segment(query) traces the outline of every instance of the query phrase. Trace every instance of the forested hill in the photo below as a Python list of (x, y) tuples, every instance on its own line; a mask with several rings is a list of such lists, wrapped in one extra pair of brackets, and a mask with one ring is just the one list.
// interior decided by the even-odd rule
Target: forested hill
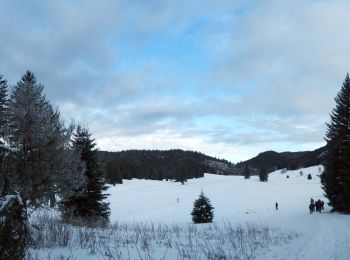
[(223, 159), (218, 159), (198, 152), (178, 150), (131, 150), (115, 152), (98, 151), (100, 164), (109, 183), (122, 183), (122, 179), (130, 179), (135, 178), (142, 179), (161, 180), (165, 179), (183, 182), (189, 179), (203, 177), (204, 172), (225, 175), (243, 175), (245, 164), (251, 168), (251, 174), (258, 174), (260, 168), (263, 164), (269, 171), (286, 168), (292, 170), (304, 167), (308, 167), (322, 163), (322, 154), (325, 150), (325, 146), (314, 151), (292, 152), (284, 152), (280, 153), (273, 151), (266, 151), (249, 160), (235, 164)]
[(320, 148), (313, 151), (293, 152), (283, 152), (279, 153), (274, 151), (268, 151), (261, 153), (255, 157), (246, 161), (238, 163), (235, 167), (242, 169), (246, 165), (252, 168), (259, 169), (263, 165), (270, 171), (276, 169), (281, 169), (286, 168), (292, 170), (298, 169), (302, 167), (307, 167), (317, 165), (322, 163), (322, 155), (327, 147), (325, 146)]
[(186, 181), (188, 179), (202, 177), (205, 172), (228, 175), (239, 174), (239, 173), (234, 165), (226, 160), (214, 158), (198, 152), (178, 150), (126, 150), (128, 151), (112, 152), (98, 151), (99, 159), (107, 179), (111, 183), (122, 183), (122, 179), (129, 179), (133, 178), (159, 180), (166, 179), (182, 182)]

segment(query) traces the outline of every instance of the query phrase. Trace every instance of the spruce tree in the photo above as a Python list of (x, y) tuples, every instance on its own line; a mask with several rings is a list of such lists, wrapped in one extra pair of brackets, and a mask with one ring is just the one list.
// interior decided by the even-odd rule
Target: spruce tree
[(66, 129), (61, 120), (59, 112), (50, 104), (43, 93), (43, 85), (37, 82), (35, 75), (31, 72), (27, 71), (13, 88), (9, 101), (8, 112), (8, 133), (7, 137), (9, 145), (16, 148), (16, 156), (14, 162), (14, 173), (8, 176), (12, 178), (11, 183), (14, 189), (22, 196), (24, 200), (35, 206), (41, 206), (48, 198), (54, 194), (59, 180), (63, 178), (70, 179), (71, 167), (65, 164), (66, 160), (66, 152), (70, 131)]
[(82, 160), (85, 166), (84, 171), (87, 180), (86, 189), (69, 197), (64, 199), (62, 203), (63, 215), (65, 217), (79, 217), (90, 220), (98, 220), (104, 222), (108, 221), (108, 218), (110, 213), (109, 204), (103, 201), (107, 198), (107, 194), (104, 193), (107, 189), (98, 161), (96, 145), (93, 138), (91, 140), (91, 135), (88, 131), (88, 129), (78, 126), (75, 134), (72, 147), (75, 152), (80, 154)]
[(263, 163), (260, 168), (259, 175), (259, 177), (260, 181), (265, 182), (269, 181), (268, 180), (268, 172), (265, 165)]
[(325, 139), (327, 143), (324, 159), (324, 163), (325, 169), (321, 176), (322, 185), (326, 195), (329, 200), (329, 205), (333, 207), (333, 210), (339, 211), (350, 212), (350, 130), (350, 81), (349, 74), (347, 74), (340, 91), (335, 98), (336, 105), (330, 114), (331, 120), (327, 125), (327, 130)]
[(209, 198), (206, 197), (202, 191), (198, 198), (194, 203), (194, 207), (191, 213), (193, 222), (196, 223), (210, 223), (213, 221), (214, 215), (214, 211), (213, 213), (214, 208), (211, 204)]
[(248, 165), (246, 163), (244, 170), (244, 177), (245, 179), (249, 179), (250, 177), (250, 169)]

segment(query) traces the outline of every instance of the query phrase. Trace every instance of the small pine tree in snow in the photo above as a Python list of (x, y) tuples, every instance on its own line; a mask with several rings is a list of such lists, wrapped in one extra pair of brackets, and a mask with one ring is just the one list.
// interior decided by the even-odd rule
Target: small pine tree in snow
[(78, 192), (72, 196), (63, 199), (61, 206), (64, 218), (73, 217), (81, 217), (85, 219), (91, 219), (107, 222), (110, 214), (109, 203), (104, 202), (108, 195), (103, 192), (107, 190), (107, 187), (98, 162), (96, 145), (90, 134), (86, 128), (81, 128), (79, 125), (74, 135), (73, 148), (75, 152), (80, 154), (81, 158), (85, 165), (84, 173), (86, 177), (87, 181), (86, 189)]
[(311, 180), (312, 179), (312, 175), (309, 173), (307, 177), (308, 180)]
[(213, 213), (214, 208), (211, 204), (209, 198), (206, 197), (202, 191), (198, 198), (194, 203), (194, 207), (191, 213), (193, 222), (197, 224), (198, 223), (212, 223), (214, 216), (214, 211)]

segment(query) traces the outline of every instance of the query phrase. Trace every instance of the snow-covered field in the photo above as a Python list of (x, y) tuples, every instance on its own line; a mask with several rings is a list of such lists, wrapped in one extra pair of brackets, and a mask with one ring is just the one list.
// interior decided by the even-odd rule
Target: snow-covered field
[[(199, 195), (202, 189), (215, 208), (215, 221), (229, 220), (237, 223), (251, 221), (274, 223), (281, 221), (283, 225), (285, 217), (305, 215), (309, 217), (308, 208), (310, 198), (318, 199), (322, 197), (322, 190), (320, 186), (319, 167), (317, 166), (301, 170), (304, 176), (300, 176), (300, 170), (292, 171), (282, 174), (280, 170), (269, 174), (269, 182), (260, 182), (258, 176), (253, 176), (247, 180), (240, 176), (227, 176), (208, 174), (203, 178), (189, 180), (184, 184), (170, 181), (130, 180), (124, 180), (124, 184), (111, 187), (108, 191), (111, 195), (109, 200), (112, 212), (110, 220), (135, 221), (144, 221), (150, 220), (155, 221), (185, 223), (191, 222), (190, 212), (193, 206), (193, 202)], [(307, 180), (307, 173), (312, 173), (313, 180)], [(278, 202), (280, 210), (275, 211), (275, 202)], [(287, 174), (291, 178), (286, 178)]]
[[(186, 230), (191, 222), (191, 212), (194, 201), (203, 189), (206, 196), (210, 198), (212, 204), (215, 208), (214, 224), (198, 225), (202, 228), (213, 226), (218, 227), (217, 232), (227, 232), (227, 223), (233, 226), (249, 223), (277, 228), (291, 238), (282, 243), (277, 242), (257, 250), (253, 257), (260, 259), (350, 259), (350, 216), (333, 213), (330, 213), (327, 204), (324, 212), (310, 214), (308, 207), (310, 199), (322, 199), (326, 202), (321, 188), (319, 175), (322, 168), (317, 166), (294, 171), (288, 171), (282, 174), (280, 170), (269, 174), (269, 181), (264, 183), (259, 181), (257, 175), (246, 180), (241, 176), (223, 176), (208, 174), (203, 178), (190, 180), (184, 184), (168, 181), (124, 180), (124, 184), (111, 187), (108, 191), (111, 195), (109, 199), (111, 210), (111, 222), (126, 223), (149, 223), (166, 225)], [(173, 252), (165, 252), (165, 259), (177, 259), (179, 256)], [(81, 259), (73, 252), (69, 252), (73, 259)], [(148, 258), (135, 254), (131, 259)], [(95, 257), (99, 259), (108, 258), (90, 254), (91, 259)], [(313, 180), (307, 180), (307, 176), (310, 172)], [(275, 210), (275, 202), (279, 203), (279, 210)], [(80, 253), (76, 252), (81, 256), (88, 257), (87, 253)], [(164, 255), (163, 251), (158, 254), (158, 260)], [(284, 235), (279, 239), (286, 239)]]

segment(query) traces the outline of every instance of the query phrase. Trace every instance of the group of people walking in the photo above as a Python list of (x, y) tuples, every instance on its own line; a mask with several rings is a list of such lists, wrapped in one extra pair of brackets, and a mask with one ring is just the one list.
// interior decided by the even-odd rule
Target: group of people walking
[(310, 213), (314, 213), (312, 212), (317, 211), (318, 211), (320, 214), (323, 209), (324, 211), (324, 203), (323, 201), (319, 199), (315, 202), (313, 198), (311, 198), (309, 207)]

